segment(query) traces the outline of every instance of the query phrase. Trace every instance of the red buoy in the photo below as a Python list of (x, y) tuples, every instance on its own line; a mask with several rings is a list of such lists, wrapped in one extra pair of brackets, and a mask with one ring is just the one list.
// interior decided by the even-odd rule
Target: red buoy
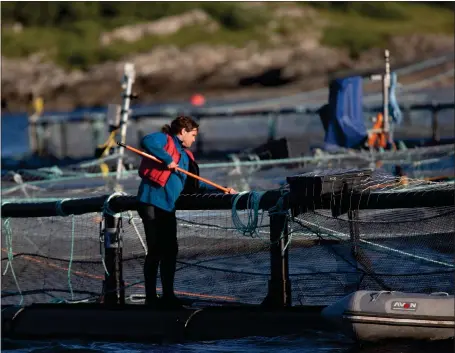
[(203, 95), (199, 94), (196, 94), (192, 95), (190, 100), (192, 105), (195, 106), (201, 106), (205, 104), (205, 97)]

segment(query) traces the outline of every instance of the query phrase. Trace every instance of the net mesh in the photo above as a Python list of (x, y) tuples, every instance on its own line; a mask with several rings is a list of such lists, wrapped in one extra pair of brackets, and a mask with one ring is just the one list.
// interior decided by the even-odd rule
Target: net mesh
[[(78, 216), (31, 218), (10, 218), (2, 227), (3, 244), (2, 251), (2, 266), (4, 270), (2, 295), (4, 304), (17, 303), (22, 294), (24, 303), (45, 302), (56, 300), (83, 300), (101, 294), (103, 280), (106, 273), (103, 264), (103, 253), (100, 243), (99, 214), (92, 213)], [(254, 238), (244, 236), (237, 231), (232, 221), (230, 211), (181, 211), (177, 212), (179, 252), (175, 287), (177, 294), (196, 299), (211, 299), (221, 301), (257, 302), (266, 289), (269, 271), (268, 231), (260, 230)], [(136, 212), (132, 212), (123, 219), (123, 267), (127, 298), (131, 299), (135, 296), (144, 294), (142, 270), (146, 251), (143, 226)], [(243, 222), (247, 221), (245, 212), (239, 212)], [(257, 292), (257, 297), (250, 297), (253, 292)], [(12, 237), (11, 246), (8, 241), (8, 237)], [(18, 283), (15, 283), (14, 272)]]
[[(358, 219), (351, 221), (344, 215), (335, 219), (328, 211), (308, 212), (295, 219), (295, 232), (306, 231), (308, 235), (294, 236), (292, 243), (293, 248), (290, 252), (290, 263), (298, 265), (291, 273), (294, 298), (301, 302), (316, 301), (326, 303), (359, 289), (378, 290), (390, 290), (428, 293), (441, 291), (452, 292), (454, 287), (454, 223), (453, 218), (455, 209), (453, 207), (382, 210), (360, 210)], [(313, 246), (303, 249), (295, 249), (293, 245), (298, 241), (308, 240)], [(358, 226), (360, 237), (358, 243), (353, 239), (350, 231), (352, 226)]]
[[(393, 195), (405, 195), (408, 203), (423, 197), (432, 197), (437, 192), (453, 196), (454, 183), (435, 183), (417, 179), (399, 178), (377, 173), (361, 182), (355, 194), (368, 199), (369, 209), (352, 206), (344, 213), (336, 217), (327, 209), (310, 209), (303, 213), (292, 216), (289, 210), (283, 209), (288, 218), (285, 249), (289, 252), (289, 270), (294, 304), (328, 304), (357, 289), (392, 290), (429, 293), (434, 292), (454, 292), (454, 269), (455, 205), (435, 202), (427, 207), (412, 207), (394, 204)], [(46, 217), (2, 218), (2, 300), (4, 304), (27, 304), (39, 302), (55, 302), (98, 301), (102, 293), (102, 283), (106, 274), (102, 244), (100, 242), (100, 221), (104, 214), (98, 212), (75, 215)], [(266, 297), (271, 272), (270, 261), (270, 216), (272, 209), (261, 211), (257, 204), (251, 203), (248, 210), (201, 209), (197, 211), (177, 210), (179, 251), (175, 287), (177, 295), (187, 297), (197, 301), (214, 303), (225, 302), (259, 304)], [(143, 226), (135, 210), (121, 213), (123, 244), (123, 272), (127, 302), (141, 302), (144, 298), (143, 275), (142, 271), (146, 250)], [(375, 202), (390, 198), (390, 209), (374, 209)], [(289, 194), (289, 189), (287, 185), (281, 189), (283, 195)], [(199, 198), (195, 196), (192, 202), (198, 203)], [(260, 199), (261, 193), (251, 193)]]
[[(450, 179), (455, 177), (455, 163), (454, 144), (394, 151), (361, 151), (343, 150), (336, 153), (324, 153), (318, 150), (313, 157), (298, 157), (279, 160), (260, 160), (251, 155), (249, 160), (234, 162), (200, 163), (201, 175), (222, 185), (228, 185), (238, 190), (268, 190), (281, 187), (285, 184), (285, 175), (298, 174), (316, 169), (345, 168), (372, 168), (390, 175), (405, 175), (410, 178), (427, 180)], [(130, 194), (136, 193), (140, 180), (136, 169), (126, 170), (121, 174), (121, 179), (116, 179), (116, 172), (100, 173), (100, 160), (95, 160), (61, 169), (56, 167), (33, 170), (23, 170), (15, 172), (9, 172), (2, 177), (2, 197), (10, 199), (28, 199), (48, 197), (80, 197), (90, 195), (102, 195), (114, 189), (120, 189)], [(108, 162), (115, 166), (117, 161), (113, 157)]]

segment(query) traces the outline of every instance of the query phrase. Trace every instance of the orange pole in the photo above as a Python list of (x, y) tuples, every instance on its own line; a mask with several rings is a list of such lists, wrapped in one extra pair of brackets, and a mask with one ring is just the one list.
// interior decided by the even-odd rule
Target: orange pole
[[(175, 169), (189, 176), (213, 186), (218, 189), (226, 193), (229, 193), (229, 189), (215, 183), (209, 180), (187, 171), (178, 167), (175, 168)], [(153, 160), (159, 163), (163, 163), (163, 162), (154, 156), (120, 142), (116, 141), (118, 145), (127, 149), (142, 156)]]

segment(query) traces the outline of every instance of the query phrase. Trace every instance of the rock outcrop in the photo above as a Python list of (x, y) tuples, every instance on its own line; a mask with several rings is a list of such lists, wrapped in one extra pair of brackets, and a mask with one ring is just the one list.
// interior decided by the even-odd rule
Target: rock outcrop
[[(303, 38), (294, 45), (279, 45), (272, 49), (260, 49), (253, 43), (243, 48), (219, 46), (196, 45), (183, 49), (171, 46), (159, 47), (148, 53), (129, 56), (120, 62), (109, 62), (91, 67), (87, 72), (75, 71), (68, 72), (52, 63), (44, 61), (40, 55), (36, 54), (27, 59), (19, 60), (2, 57), (2, 99), (5, 99), (11, 109), (24, 111), (27, 95), (32, 91), (39, 92), (44, 98), (46, 109), (72, 109), (78, 107), (98, 106), (120, 101), (120, 80), (122, 76), (124, 63), (131, 62), (136, 66), (136, 81), (133, 90), (139, 94), (141, 102), (150, 102), (158, 100), (169, 100), (186, 97), (197, 91), (206, 93), (231, 92), (233, 96), (238, 90), (252, 89), (257, 90), (263, 87), (280, 87), (284, 88), (297, 83), (301, 89), (313, 89), (316, 81), (324, 85), (328, 73), (339, 70), (360, 69), (382, 66), (382, 49), (378, 48), (367, 51), (356, 60), (351, 59), (345, 51), (321, 46), (314, 37)], [(454, 40), (452, 36), (420, 35), (392, 38), (387, 46), (391, 51), (392, 66), (424, 59), (432, 56), (454, 51)]]
[(185, 27), (197, 25), (205, 25), (210, 31), (214, 31), (219, 27), (217, 23), (210, 18), (204, 11), (198, 9), (194, 9), (183, 14), (174, 16), (169, 16), (152, 22), (128, 26), (124, 26), (107, 33), (103, 33), (100, 38), (101, 45), (108, 45), (114, 41), (119, 40), (127, 42), (133, 42), (139, 40), (145, 36), (150, 35), (169, 35), (177, 32)]

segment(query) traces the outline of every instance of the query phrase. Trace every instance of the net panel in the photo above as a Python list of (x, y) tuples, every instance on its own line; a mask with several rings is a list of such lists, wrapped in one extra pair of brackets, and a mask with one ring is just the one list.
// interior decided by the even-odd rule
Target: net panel
[[(455, 205), (438, 200), (454, 198), (454, 183), (434, 183), (375, 174), (364, 180), (352, 195), (352, 206), (340, 215), (334, 216), (330, 210), (314, 209), (292, 216), (287, 208), (281, 209), (288, 214), (286, 248), (289, 253), (289, 269), (294, 304), (328, 304), (357, 289), (395, 290), (417, 292), (454, 292), (454, 273)], [(247, 210), (218, 209), (203, 203), (199, 196), (189, 197), (193, 210), (181, 210), (177, 211), (179, 251), (175, 288), (178, 295), (205, 302), (230, 302), (260, 304), (266, 295), (271, 272), (269, 214), (275, 212), (268, 206), (264, 212), (251, 202)], [(18, 218), (2, 218), (2, 299), (4, 304), (65, 301), (98, 300), (102, 292), (102, 285), (106, 272), (103, 262), (103, 249), (100, 240), (100, 212), (79, 215)], [(124, 211), (122, 215), (123, 257), (123, 276), (125, 281), (127, 301), (143, 301), (144, 290), (142, 270), (146, 248), (142, 224), (135, 211)], [(361, 206), (357, 201), (359, 195), (368, 201)], [(289, 195), (289, 188), (283, 188), (279, 193)], [(422, 200), (433, 204), (421, 206)], [(255, 232), (240, 232), (253, 228)], [(448, 195), (438, 199), (434, 195)], [(237, 196), (227, 202), (233, 204)], [(276, 201), (276, 206), (280, 205), (282, 198)], [(409, 208), (413, 201), (417, 207)]]
[[(291, 272), (294, 298), (301, 302), (317, 300), (322, 303), (328, 299), (338, 299), (358, 289), (387, 290), (424, 293), (441, 292), (454, 292), (455, 214), (454, 183), (433, 183), (422, 180), (391, 176), (377, 171), (369, 175), (368, 171), (332, 170), (327, 171), (316, 171), (288, 179), (297, 197), (312, 196), (310, 200), (300, 201), (301, 206), (294, 213), (294, 236), (291, 245), (296, 244), (296, 238), (311, 244), (305, 251), (298, 250), (290, 251), (290, 263), (301, 265)], [(344, 174), (343, 183), (335, 178)], [(319, 209), (323, 205), (329, 205), (329, 209)], [(352, 189), (343, 189), (349, 182)], [(314, 178), (308, 184), (308, 175)]]
[[(103, 263), (103, 249), (100, 243), (99, 213), (92, 213), (77, 216), (29, 218), (12, 218), (2, 224), (2, 267), (4, 271), (2, 297), (3, 304), (18, 304), (21, 299), (26, 304), (38, 302), (97, 300), (102, 293), (102, 285), (106, 272)], [(255, 303), (260, 302), (266, 294), (269, 269), (269, 237), (266, 218), (262, 227), (254, 237), (247, 237), (239, 233), (234, 225), (229, 211), (177, 211), (179, 252), (175, 286), (177, 294), (195, 300), (202, 300)], [(137, 212), (133, 211), (122, 216), (123, 256), (123, 274), (125, 282), (127, 299), (142, 298), (144, 294), (143, 277), (143, 267), (146, 249), (143, 226)], [(239, 211), (239, 216), (243, 222), (247, 222), (246, 212)], [(158, 293), (160, 293), (160, 284), (158, 280)]]
[[(442, 292), (453, 293), (454, 284), (454, 267), (455, 207), (436, 208), (396, 209), (390, 210), (360, 210), (356, 220), (349, 220), (346, 214), (337, 218), (333, 217), (330, 211), (318, 211), (305, 213), (295, 218), (289, 261), (291, 265), (290, 273), (293, 289), (293, 299), (300, 303), (315, 303), (326, 304), (342, 297), (356, 290), (388, 290), (423, 293)], [(360, 235), (358, 241), (353, 238), (352, 228), (357, 226)], [(310, 244), (305, 248), (297, 248), (293, 245), (300, 242)]]

